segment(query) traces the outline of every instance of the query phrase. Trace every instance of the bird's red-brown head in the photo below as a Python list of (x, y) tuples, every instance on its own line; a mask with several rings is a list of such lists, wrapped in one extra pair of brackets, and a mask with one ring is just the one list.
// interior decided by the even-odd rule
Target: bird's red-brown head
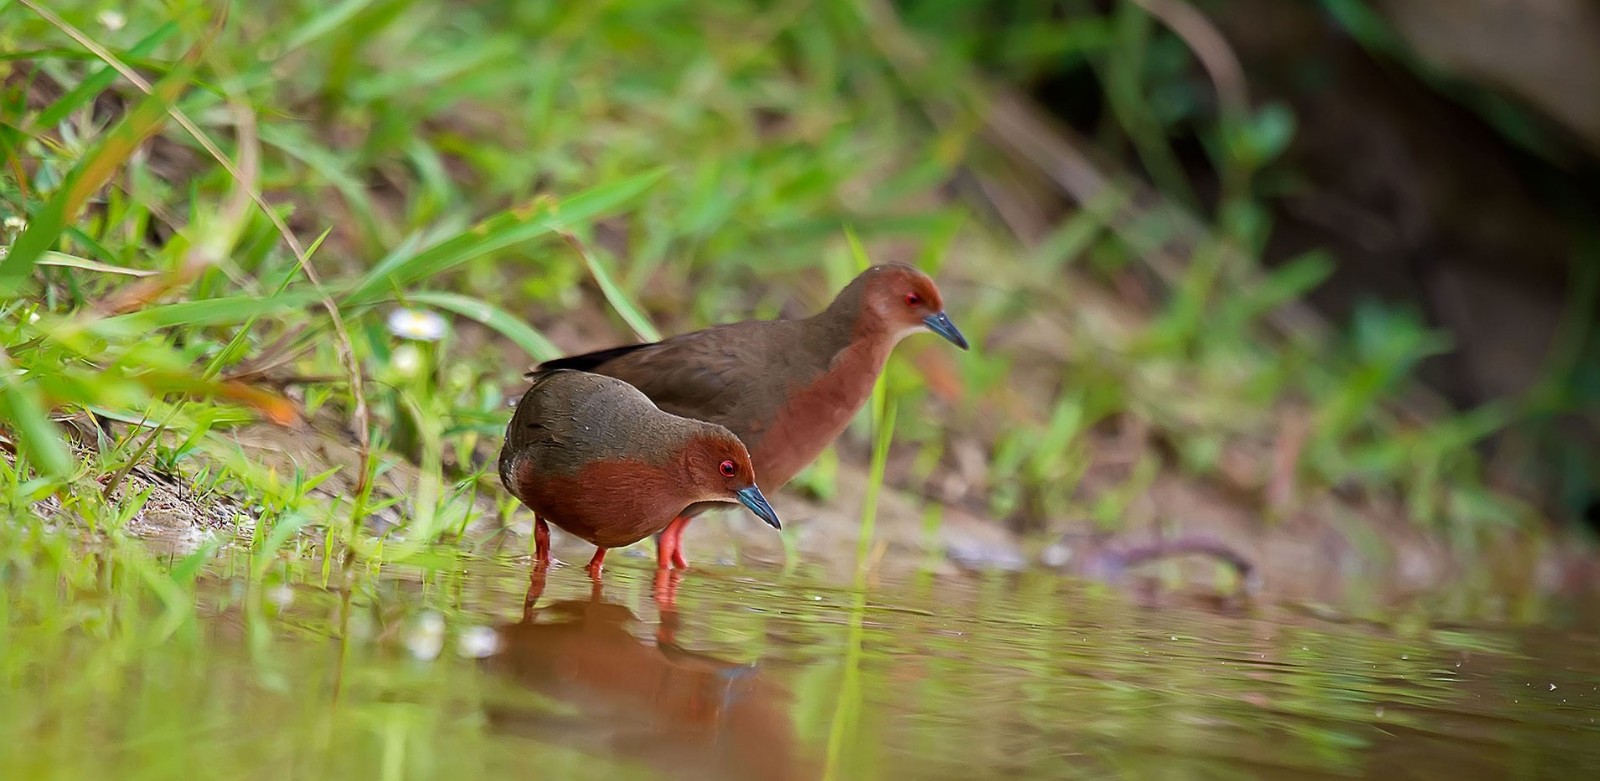
[(852, 297), (859, 312), (859, 325), (881, 333), (894, 341), (921, 330), (930, 330), (964, 350), (969, 344), (944, 311), (942, 295), (933, 280), (921, 271), (905, 264), (885, 264), (869, 268), (841, 292), (836, 304), (849, 304)]
[(680, 455), (680, 465), (686, 477), (686, 482), (697, 492), (696, 501), (736, 500), (772, 527), (782, 529), (776, 513), (756, 485), (756, 477), (751, 458), (744, 444), (733, 434), (719, 426), (720, 431), (696, 435), (686, 443)]

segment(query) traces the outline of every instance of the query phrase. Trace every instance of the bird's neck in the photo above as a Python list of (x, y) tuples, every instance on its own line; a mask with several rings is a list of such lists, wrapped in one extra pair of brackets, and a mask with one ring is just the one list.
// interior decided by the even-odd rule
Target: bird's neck
[(802, 344), (815, 373), (789, 388), (785, 401), (769, 429), (750, 443), (759, 481), (775, 489), (788, 481), (836, 439), (867, 400), (897, 338), (854, 327), (854, 323), (818, 317), (806, 323), (808, 332)]
[(814, 380), (833, 390), (831, 396), (847, 402), (854, 401), (857, 409), (870, 395), (872, 387), (898, 342), (915, 329), (893, 330), (880, 319), (864, 311), (859, 300), (848, 300), (842, 295), (832, 306), (807, 321), (806, 349), (817, 373)]
[(878, 319), (864, 312), (861, 297), (848, 295), (851, 291), (847, 290), (826, 309), (805, 321), (807, 334), (804, 343), (821, 368), (828, 370), (841, 361), (848, 362), (857, 370), (868, 369), (874, 377), (882, 368), (893, 348), (905, 334), (892, 332)]

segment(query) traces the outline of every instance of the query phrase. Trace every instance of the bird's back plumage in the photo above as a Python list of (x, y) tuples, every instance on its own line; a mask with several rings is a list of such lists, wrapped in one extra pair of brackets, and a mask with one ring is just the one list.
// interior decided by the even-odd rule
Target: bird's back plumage
[(675, 336), (658, 342), (613, 348), (542, 363), (534, 372), (579, 369), (618, 378), (637, 388), (665, 412), (726, 426), (753, 451), (791, 393), (827, 370), (832, 345), (821, 345), (807, 332), (815, 327), (803, 320), (735, 322)]
[(703, 422), (664, 413), (639, 390), (616, 378), (585, 372), (566, 370), (542, 370), (532, 373), (532, 383), (520, 401), (507, 429), (499, 465), (502, 483), (512, 489), (512, 470), (518, 460), (531, 462), (542, 474), (574, 474), (585, 464), (611, 460), (660, 461), (693, 436), (709, 430)]

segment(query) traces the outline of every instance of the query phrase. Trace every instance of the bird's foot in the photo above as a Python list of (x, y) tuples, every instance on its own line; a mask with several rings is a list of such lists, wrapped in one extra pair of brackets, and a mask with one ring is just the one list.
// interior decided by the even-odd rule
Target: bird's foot
[(552, 563), (559, 564), (551, 555), (550, 533), (547, 521), (543, 518), (536, 516), (534, 532), (535, 550), (535, 567), (548, 568)]
[(599, 579), (603, 571), (603, 561), (607, 552), (606, 548), (599, 548), (585, 568), (586, 571), (592, 579)]

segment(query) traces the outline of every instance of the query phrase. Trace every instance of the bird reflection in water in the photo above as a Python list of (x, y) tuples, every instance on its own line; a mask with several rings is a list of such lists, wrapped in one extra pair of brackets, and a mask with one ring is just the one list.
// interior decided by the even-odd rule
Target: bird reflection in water
[(589, 600), (567, 600), (536, 606), (544, 587), (545, 569), (536, 567), (526, 596), (522, 621), (499, 628), (500, 651), (485, 661), (488, 668), (575, 711), (553, 712), (536, 707), (492, 706), (488, 714), (494, 729), (621, 760), (643, 762), (673, 778), (718, 779), (808, 779), (820, 776), (817, 767), (798, 742), (786, 692), (754, 666), (733, 663), (683, 649), (675, 638), (681, 620), (673, 594), (682, 572), (658, 572), (655, 597), (662, 613), (653, 642), (636, 637), (630, 630), (641, 622), (628, 607), (603, 599), (600, 581), (594, 581)]

